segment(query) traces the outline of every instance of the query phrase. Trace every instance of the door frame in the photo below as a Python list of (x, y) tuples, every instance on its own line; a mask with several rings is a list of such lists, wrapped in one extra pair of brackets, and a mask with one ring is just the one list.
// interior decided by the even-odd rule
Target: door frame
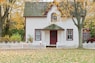
[[(50, 45), (56, 45), (58, 38), (57, 33), (58, 35), (58, 31), (56, 30), (50, 30)], [(55, 37), (52, 37), (51, 35), (52, 33), (56, 33)], [(54, 43), (53, 40), (52, 42), (53, 38), (55, 38)]]

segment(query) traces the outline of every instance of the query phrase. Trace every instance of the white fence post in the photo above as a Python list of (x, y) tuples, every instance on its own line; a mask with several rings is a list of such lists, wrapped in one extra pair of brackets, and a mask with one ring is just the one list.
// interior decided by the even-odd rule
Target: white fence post
[(16, 43), (10, 42), (12, 43), (8, 42), (8, 43), (3, 42), (1, 43), (0, 41), (0, 49), (34, 49), (38, 48), (36, 49), (41, 48), (46, 48), (46, 45), (41, 43), (42, 44), (36, 44), (23, 42), (18, 43), (17, 41)]

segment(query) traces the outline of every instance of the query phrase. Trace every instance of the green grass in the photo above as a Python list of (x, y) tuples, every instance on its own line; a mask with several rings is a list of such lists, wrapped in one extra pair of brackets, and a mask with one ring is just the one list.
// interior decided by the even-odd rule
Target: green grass
[(39, 49), (35, 50), (0, 50), (0, 63), (95, 63), (95, 50), (90, 50), (76, 49), (68, 49), (70, 50), (66, 49), (65, 50), (63, 49), (44, 49), (38, 50)]

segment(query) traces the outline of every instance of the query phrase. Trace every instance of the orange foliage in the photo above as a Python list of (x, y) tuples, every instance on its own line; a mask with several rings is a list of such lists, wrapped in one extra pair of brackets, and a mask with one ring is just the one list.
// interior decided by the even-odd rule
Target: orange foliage
[(1, 3), (5, 2), (5, 0), (0, 0), (0, 4)]
[(1, 3), (3, 0), (0, 0)]

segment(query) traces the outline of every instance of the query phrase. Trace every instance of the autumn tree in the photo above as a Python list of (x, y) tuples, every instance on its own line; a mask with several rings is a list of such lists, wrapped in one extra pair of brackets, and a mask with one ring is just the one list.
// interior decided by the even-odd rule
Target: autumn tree
[[(22, 18), (23, 17), (24, 1), (23, 0), (9, 0), (9, 1), (7, 0), (4, 1), (4, 0), (2, 0), (2, 5), (1, 5), (1, 9), (2, 11), (1, 12), (2, 12), (2, 17), (0, 18), (5, 19), (1, 22), (2, 25), (1, 25), (2, 27), (0, 28), (1, 30), (0, 30), (3, 37), (4, 35), (10, 35), (10, 29), (11, 29), (11, 25), (13, 24), (13, 25), (19, 25), (19, 23), (15, 24), (12, 23), (12, 21), (19, 22), (22, 21), (22, 19), (24, 19), (24, 18)], [(14, 20), (12, 20), (13, 19), (13, 15), (16, 18)], [(18, 17), (16, 17), (17, 16), (16, 13), (18, 13), (19, 14)], [(7, 13), (5, 15), (3, 15), (5, 13), (5, 10)], [(5, 16), (6, 15), (6, 18), (3, 18), (3, 16)], [(19, 20), (17, 21), (17, 20)], [(4, 3), (3, 2), (4, 2)], [(20, 18), (21, 18), (21, 19)], [(24, 21), (24, 20), (23, 20)], [(20, 27), (20, 26), (19, 26)]]
[(86, 17), (86, 20), (84, 22), (84, 28), (85, 28), (89, 29), (90, 35), (90, 37), (95, 37), (95, 1), (93, 0), (90, 5), (89, 7), (88, 14)]
[(24, 38), (24, 30), (25, 32), (24, 28), (25, 26), (24, 21), (24, 17), (22, 16), (21, 15), (19, 12), (15, 12), (13, 16), (12, 14), (11, 21), (12, 24), (10, 25), (10, 29), (11, 35), (16, 34), (17, 34), (17, 33), (21, 35), (22, 41)]
[[(82, 2), (74, 0), (74, 5), (73, 6), (74, 10), (72, 12), (71, 10), (72, 19), (74, 23), (78, 30), (79, 38), (79, 48), (82, 48), (83, 47), (82, 42), (83, 42), (82, 39), (82, 33), (83, 23), (85, 20), (86, 15), (87, 11), (85, 7), (86, 7), (86, 2)], [(76, 19), (76, 20), (75, 21), (75, 19)]]
[(95, 2), (95, 0), (92, 1)]
[[(27, 0), (0, 0), (0, 36), (3, 36), (7, 34), (7, 35), (11, 35), (17, 32), (21, 32), (19, 33), (23, 35), (23, 37), (24, 37), (23, 33), (24, 35), (24, 26), (25, 28), (24, 23), (24, 19), (23, 15), (24, 5), (25, 1), (29, 1)], [(34, 0), (28, 0), (32, 2), (32, 1), (36, 1)]]
[(2, 36), (3, 32), (2, 34), (3, 28), (3, 24), (4, 26), (5, 21), (8, 22), (9, 16), (10, 14), (9, 13), (11, 10), (11, 6), (9, 6), (15, 2), (15, 0), (1, 0), (0, 5), (0, 36)]
[[(82, 0), (60, 0), (63, 1), (63, 5), (64, 4), (62, 9), (62, 7), (60, 8), (59, 6), (59, 10), (61, 10), (61, 15), (62, 13), (63, 18), (68, 17), (72, 17), (73, 22), (77, 28), (78, 29), (79, 39), (79, 46), (77, 47), (82, 48), (83, 46), (82, 41), (83, 43), (82, 38), (82, 34), (83, 24), (85, 20), (87, 14), (87, 10), (86, 6), (87, 8), (87, 3), (89, 3), (85, 0), (86, 1)], [(59, 3), (57, 2), (55, 1), (55, 3)], [(58, 4), (57, 5), (58, 7)]]
[(22, 39), (24, 39), (24, 34), (25, 28), (24, 30), (25, 27), (23, 14), (24, 8), (24, 0), (15, 0), (17, 1), (13, 4), (12, 11), (10, 13), (11, 17), (10, 20), (10, 24), (9, 31), (11, 32), (10, 35), (12, 35), (17, 34), (17, 33), (21, 35)]

